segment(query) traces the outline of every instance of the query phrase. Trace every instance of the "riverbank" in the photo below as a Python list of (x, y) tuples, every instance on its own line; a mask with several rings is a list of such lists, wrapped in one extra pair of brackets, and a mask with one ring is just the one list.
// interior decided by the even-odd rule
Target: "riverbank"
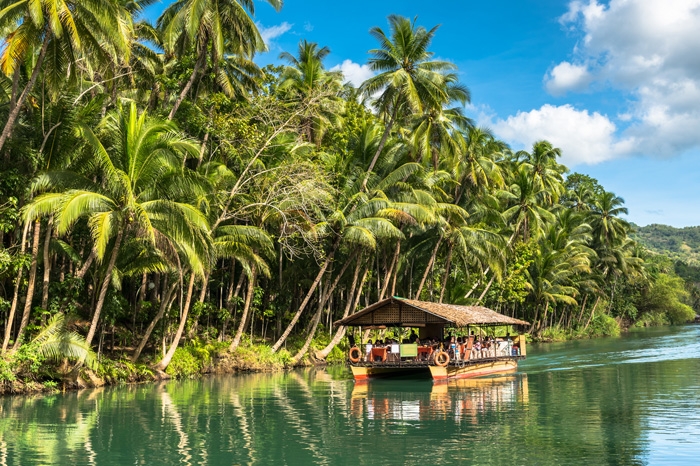
[[(82, 367), (77, 375), (71, 372), (72, 366), (64, 363), (60, 365), (50, 364), (28, 351), (17, 352), (9, 359), (0, 357), (0, 395), (22, 395), (43, 394), (113, 385), (155, 382), (160, 380), (197, 378), (213, 374), (219, 375), (252, 372), (274, 372), (309, 366), (320, 362), (305, 358), (294, 364), (290, 352), (283, 348), (274, 354), (269, 346), (264, 344), (242, 345), (233, 354), (228, 351), (228, 342), (203, 343), (192, 341), (177, 349), (172, 361), (164, 373), (155, 371), (152, 367), (157, 360), (152, 356), (143, 357), (143, 362), (134, 363), (129, 360), (126, 352), (117, 352), (101, 357), (97, 370)], [(344, 353), (340, 348), (336, 348), (322, 364), (336, 364), (344, 362)]]
[[(70, 372), (71, 366), (65, 364), (57, 366), (48, 363), (32, 353), (31, 346), (14, 354), (14, 362), (0, 357), (0, 395), (26, 395), (56, 392), (113, 385), (147, 383), (167, 379), (178, 379), (197, 378), (213, 374), (219, 375), (255, 372), (274, 372), (320, 364), (344, 364), (347, 349), (341, 345), (335, 348), (325, 361), (312, 361), (309, 356), (294, 364), (291, 352), (283, 348), (274, 354), (268, 344), (242, 345), (233, 353), (228, 352), (229, 342), (204, 343), (194, 340), (177, 349), (172, 361), (164, 373), (155, 372), (152, 367), (156, 361), (156, 355), (145, 355), (142, 362), (134, 363), (128, 359), (130, 352), (125, 349), (101, 356), (97, 370), (82, 368), (77, 375)], [(536, 337), (528, 337), (529, 342), (546, 343), (617, 336), (636, 327), (662, 326), (668, 322), (660, 321), (640, 321), (635, 324), (603, 315), (594, 317), (587, 328), (579, 330), (565, 329), (556, 326), (545, 329)], [(322, 348), (328, 342), (319, 340), (317, 347)]]

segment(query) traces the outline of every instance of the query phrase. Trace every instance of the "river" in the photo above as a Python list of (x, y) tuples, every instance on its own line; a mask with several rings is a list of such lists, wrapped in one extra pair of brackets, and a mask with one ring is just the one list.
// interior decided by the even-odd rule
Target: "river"
[(345, 368), (213, 377), (202, 380), (106, 388), (46, 396), (0, 398), (0, 465), (139, 465), (162, 464), (217, 465), (255, 464), (268, 465), (429, 465), (452, 464), (504, 465), (687, 465), (700, 463), (700, 325), (630, 332), (622, 337), (531, 346), (516, 375), (435, 385), (429, 380), (384, 380), (356, 386)]

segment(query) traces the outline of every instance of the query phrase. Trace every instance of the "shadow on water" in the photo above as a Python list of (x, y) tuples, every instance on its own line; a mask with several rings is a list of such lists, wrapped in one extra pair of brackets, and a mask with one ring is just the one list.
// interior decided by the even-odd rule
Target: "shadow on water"
[(345, 368), (217, 377), (163, 384), (117, 387), (39, 397), (7, 397), (0, 400), (0, 465), (65, 464), (88, 465), (159, 464), (392, 465), (457, 464), (503, 465), (510, 464), (566, 465), (591, 464), (635, 465), (692, 464), (700, 453), (700, 377), (700, 326), (634, 332), (623, 337), (532, 346), (516, 375), (435, 384), (429, 380), (378, 380), (356, 385)]

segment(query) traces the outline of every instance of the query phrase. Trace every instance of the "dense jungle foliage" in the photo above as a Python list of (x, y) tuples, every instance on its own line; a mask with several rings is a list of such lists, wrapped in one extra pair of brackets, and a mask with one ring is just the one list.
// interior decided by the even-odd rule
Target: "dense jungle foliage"
[[(259, 68), (253, 59), (265, 46), (253, 19), (252, 0), (180, 0), (169, 5), (154, 25), (138, 19), (145, 2), (113, 0), (51, 0), (15, 2), (1, 1), (0, 22), (4, 39), (0, 61), (0, 114), (0, 323), (3, 334), (0, 380), (53, 380), (70, 373), (73, 360), (93, 368), (107, 380), (168, 371), (177, 376), (195, 373), (214, 358), (229, 358), (233, 366), (250, 368), (343, 358), (344, 328), (333, 328), (332, 322), (378, 300), (394, 295), (457, 304), (480, 304), (533, 323), (530, 332), (537, 339), (616, 334), (623, 324), (683, 323), (694, 318), (691, 294), (667, 257), (651, 254), (632, 239), (623, 200), (586, 175), (572, 173), (558, 161), (561, 151), (546, 141), (538, 141), (528, 150), (516, 151), (463, 115), (470, 96), (453, 63), (437, 59), (429, 49), (438, 27), (428, 29), (405, 17), (389, 16), (387, 26), (370, 30), (377, 43), (367, 60), (375, 75), (356, 89), (323, 65), (329, 48), (302, 40), (297, 50), (281, 54), (285, 66)], [(31, 361), (57, 361), (52, 370)]]

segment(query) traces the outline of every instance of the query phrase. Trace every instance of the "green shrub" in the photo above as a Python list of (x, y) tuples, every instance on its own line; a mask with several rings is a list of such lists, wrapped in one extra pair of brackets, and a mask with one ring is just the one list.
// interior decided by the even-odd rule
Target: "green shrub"
[(640, 328), (643, 327), (652, 327), (669, 325), (670, 323), (667, 317), (666, 313), (660, 312), (648, 312), (644, 314), (635, 322), (634, 327)]
[(587, 330), (589, 337), (612, 336), (619, 336), (621, 330), (618, 321), (606, 314), (596, 314), (593, 318)]
[(185, 378), (192, 377), (200, 372), (203, 366), (202, 361), (194, 355), (185, 347), (179, 347), (176, 350), (170, 363), (166, 369), (166, 373), (175, 378)]
[(541, 332), (540, 331), (539, 338), (543, 341), (565, 341), (572, 338), (572, 331), (563, 328), (557, 325), (553, 327), (548, 327)]

